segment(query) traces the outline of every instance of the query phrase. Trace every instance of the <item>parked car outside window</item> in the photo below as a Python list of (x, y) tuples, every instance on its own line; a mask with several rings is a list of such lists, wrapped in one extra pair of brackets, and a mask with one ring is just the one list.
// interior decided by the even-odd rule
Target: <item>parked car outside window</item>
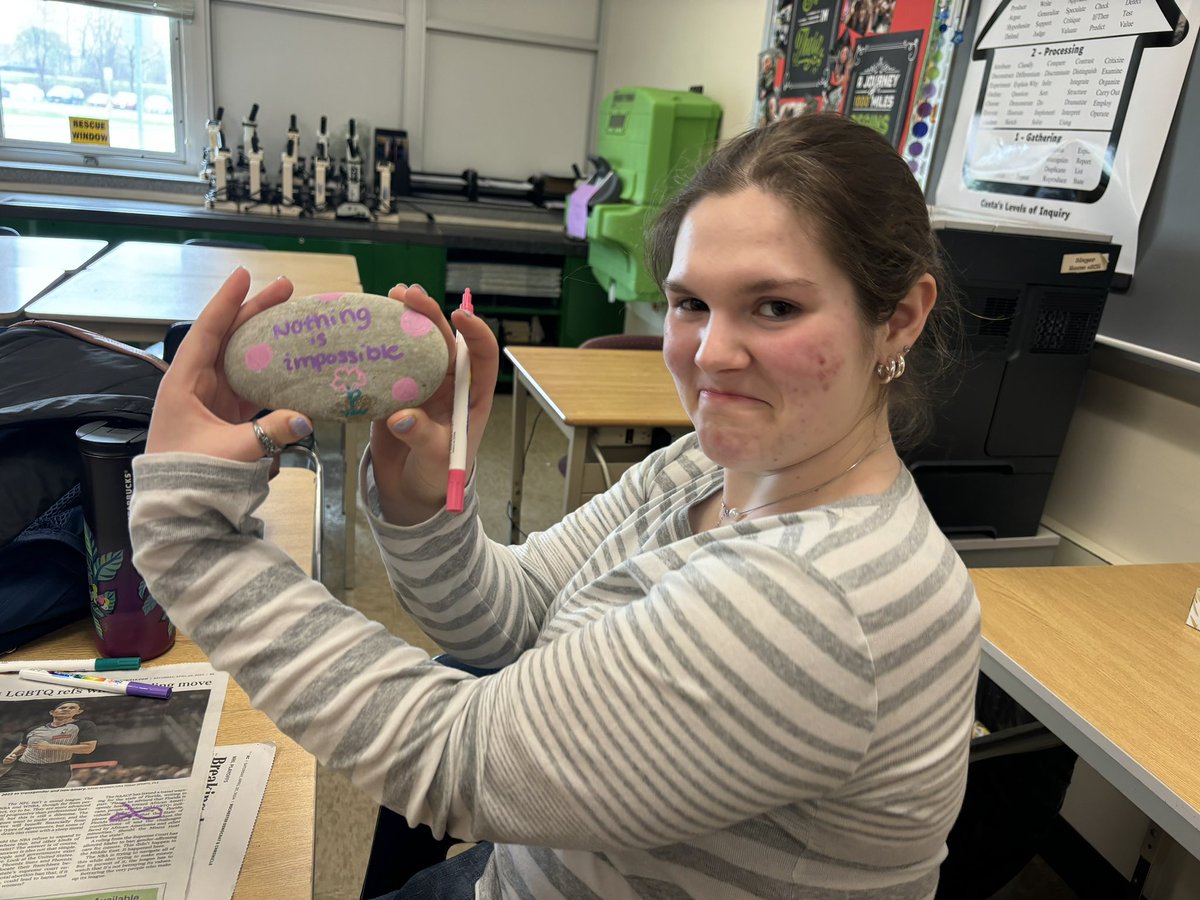
[(172, 111), (172, 104), (170, 99), (161, 95), (150, 95), (145, 98), (143, 108), (147, 113), (154, 114), (170, 114)]
[(84, 103), (84, 92), (79, 88), (74, 86), (64, 85), (55, 85), (46, 92), (46, 99), (50, 102), (76, 105)]

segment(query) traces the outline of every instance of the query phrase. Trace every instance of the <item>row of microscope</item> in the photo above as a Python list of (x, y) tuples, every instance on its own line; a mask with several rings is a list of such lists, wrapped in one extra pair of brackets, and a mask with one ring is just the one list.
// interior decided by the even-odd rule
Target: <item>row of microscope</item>
[(258, 103), (242, 121), (242, 141), (233, 152), (226, 143), (223, 124), (224, 108), (218, 108), (215, 117), (206, 122), (207, 138), (201, 175), (209, 184), (204, 203), (209, 209), (230, 208), (248, 210), (260, 207), (275, 213), (301, 215), (329, 214), (341, 218), (369, 219), (392, 212), (397, 186), (400, 194), (408, 194), (409, 171), (406, 156), (400, 148), (391, 158), (376, 159), (370, 184), (364, 180), (365, 163), (354, 118), (349, 120), (345, 156), (339, 160), (331, 151), (327, 117), (321, 116), (314, 154), (307, 159), (301, 155), (297, 115), (291, 114), (285, 149), (281, 153), (278, 179), (273, 182), (267, 176), (265, 156), (258, 135)]

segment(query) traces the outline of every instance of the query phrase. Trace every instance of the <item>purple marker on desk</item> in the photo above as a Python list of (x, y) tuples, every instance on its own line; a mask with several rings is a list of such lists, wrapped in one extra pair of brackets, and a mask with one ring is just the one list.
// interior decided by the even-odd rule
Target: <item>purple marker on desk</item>
[(113, 693), (118, 693), (164, 700), (169, 699), (172, 693), (172, 687), (164, 685), (123, 680), (114, 680), (86, 673), (45, 671), (29, 669), (24, 669), (19, 672), (20, 679), (43, 683), (98, 690)]

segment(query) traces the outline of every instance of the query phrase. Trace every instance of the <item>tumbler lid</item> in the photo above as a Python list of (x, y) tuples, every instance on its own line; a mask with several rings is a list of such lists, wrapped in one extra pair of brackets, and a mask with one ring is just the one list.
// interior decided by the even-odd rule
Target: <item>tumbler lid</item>
[(93, 421), (76, 429), (76, 437), (83, 449), (96, 456), (127, 457), (141, 453), (144, 449), (147, 433), (146, 428), (125, 423), (104, 421)]

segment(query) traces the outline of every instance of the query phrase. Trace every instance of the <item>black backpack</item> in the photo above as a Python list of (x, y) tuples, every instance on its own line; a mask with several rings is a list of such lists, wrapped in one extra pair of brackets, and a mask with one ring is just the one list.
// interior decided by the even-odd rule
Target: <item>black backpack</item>
[(74, 433), (79, 426), (97, 419), (116, 419), (135, 424), (147, 424), (166, 364), (150, 354), (86, 330), (55, 322), (28, 320), (0, 329), (0, 636), (0, 652), (12, 649), (70, 622), (90, 615), (89, 587), (83, 538), (83, 517), (80, 491), (81, 463)]

